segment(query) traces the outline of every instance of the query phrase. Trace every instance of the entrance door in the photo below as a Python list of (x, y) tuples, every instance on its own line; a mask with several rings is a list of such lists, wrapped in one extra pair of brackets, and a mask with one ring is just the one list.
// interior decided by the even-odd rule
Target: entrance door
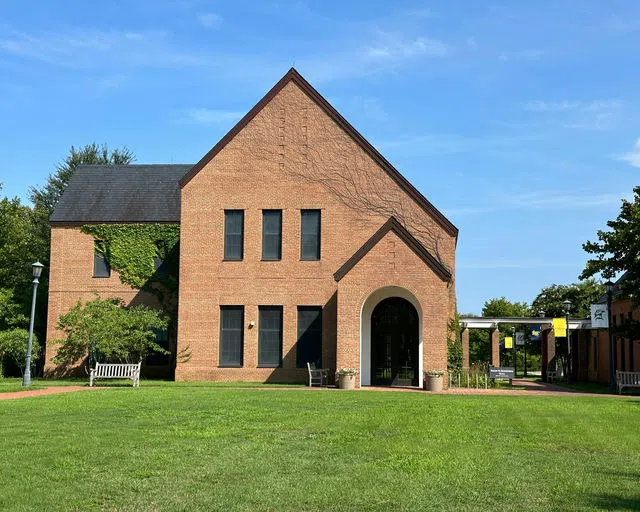
[(372, 385), (407, 386), (417, 386), (419, 381), (418, 345), (419, 341), (419, 325), (417, 311), (409, 301), (398, 297), (391, 297), (380, 302), (375, 308), (372, 314), (371, 325), (371, 355), (372, 371)]

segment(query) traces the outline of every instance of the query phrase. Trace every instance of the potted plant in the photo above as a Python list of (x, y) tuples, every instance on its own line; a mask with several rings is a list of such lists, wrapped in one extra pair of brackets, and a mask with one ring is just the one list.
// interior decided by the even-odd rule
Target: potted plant
[(355, 389), (356, 376), (358, 375), (359, 371), (354, 368), (339, 368), (336, 373), (336, 381), (338, 388), (343, 389), (351, 390)]
[(423, 386), (426, 391), (442, 391), (443, 387), (443, 382), (444, 370), (428, 370), (424, 371), (424, 375)]

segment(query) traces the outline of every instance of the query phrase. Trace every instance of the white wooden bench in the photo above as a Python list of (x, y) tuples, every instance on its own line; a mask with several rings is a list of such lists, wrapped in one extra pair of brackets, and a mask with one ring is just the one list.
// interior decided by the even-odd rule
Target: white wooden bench
[(621, 394), (623, 388), (628, 387), (633, 387), (640, 388), (640, 372), (616, 371), (616, 380), (618, 393)]
[(546, 381), (549, 382), (553, 382), (554, 379), (559, 380), (563, 377), (563, 373), (561, 369), (556, 369), (554, 370), (547, 370), (546, 373)]
[(133, 383), (133, 387), (139, 387), (140, 373), (141, 363), (133, 364), (110, 364), (96, 363), (96, 367), (90, 370), (90, 387), (93, 387), (95, 379), (130, 379)]
[(315, 363), (309, 363), (308, 361), (307, 365), (309, 374), (309, 387), (313, 387), (314, 385), (323, 386), (327, 384), (329, 371), (328, 369), (318, 369), (315, 367)]

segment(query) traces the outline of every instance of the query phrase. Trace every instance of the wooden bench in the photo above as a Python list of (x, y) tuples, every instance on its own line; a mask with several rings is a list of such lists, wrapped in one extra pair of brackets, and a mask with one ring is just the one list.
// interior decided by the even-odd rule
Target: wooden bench
[(547, 370), (546, 373), (546, 381), (549, 382), (553, 382), (554, 379), (559, 380), (563, 377), (563, 373), (561, 369), (557, 369), (555, 370)]
[(323, 386), (327, 384), (329, 371), (328, 369), (317, 369), (314, 363), (309, 363), (308, 361), (307, 365), (309, 374), (309, 387), (313, 387), (314, 385)]
[(640, 372), (616, 371), (616, 381), (618, 393), (621, 394), (623, 388), (628, 387), (633, 387), (640, 388)]
[(90, 387), (93, 387), (95, 379), (130, 379), (133, 383), (133, 387), (139, 387), (141, 363), (133, 364), (110, 364), (96, 363), (96, 367), (90, 370)]

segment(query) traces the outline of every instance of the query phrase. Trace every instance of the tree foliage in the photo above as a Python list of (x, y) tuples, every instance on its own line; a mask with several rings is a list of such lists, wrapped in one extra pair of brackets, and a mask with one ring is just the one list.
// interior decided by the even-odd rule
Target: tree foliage
[(461, 332), (459, 316), (456, 312), (455, 318), (449, 320), (448, 324), (447, 347), (448, 350), (447, 355), (447, 368), (449, 373), (457, 373), (461, 371), (462, 367), (462, 355)]
[[(21, 373), (23, 373), (26, 359), (29, 332), (23, 328), (12, 328), (12, 329), (0, 331), (0, 378), (3, 374), (3, 371), (7, 360), (12, 361), (15, 367), (19, 368)], [(34, 368), (40, 354), (41, 347), (38, 342), (35, 333), (32, 340), (31, 364)]]
[(534, 300), (531, 308), (534, 313), (544, 311), (546, 317), (564, 317), (563, 303), (566, 299), (571, 301), (571, 308), (570, 315), (573, 317), (585, 318), (590, 316), (590, 305), (596, 302), (602, 295), (605, 291), (604, 285), (595, 279), (591, 278), (580, 282), (567, 285), (553, 285), (543, 288)]
[(606, 279), (613, 279), (618, 273), (627, 272), (626, 280), (620, 285), (620, 290), (624, 296), (631, 297), (636, 305), (640, 307), (640, 296), (637, 292), (640, 287), (640, 185), (634, 188), (632, 201), (622, 200), (621, 210), (617, 218), (606, 223), (609, 230), (601, 230), (597, 232), (598, 242), (587, 241), (582, 248), (594, 257), (588, 261), (580, 277), (582, 280), (599, 274)]
[(80, 301), (67, 313), (60, 316), (58, 328), (66, 334), (65, 338), (55, 341), (59, 346), (54, 361), (58, 364), (72, 365), (84, 360), (89, 367), (96, 362), (138, 362), (154, 351), (163, 354), (169, 353), (156, 343), (156, 331), (167, 329), (167, 320), (160, 312), (141, 305), (126, 307), (121, 299), (96, 299), (84, 303)]

